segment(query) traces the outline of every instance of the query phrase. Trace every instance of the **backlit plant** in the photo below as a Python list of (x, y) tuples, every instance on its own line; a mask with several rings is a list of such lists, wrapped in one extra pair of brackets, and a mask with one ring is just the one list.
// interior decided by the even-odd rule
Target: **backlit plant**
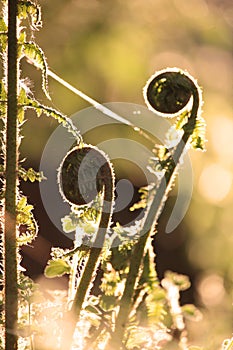
[[(21, 75), (21, 62), (24, 58), (42, 72), (42, 88), (46, 97), (50, 99), (47, 82), (49, 72), (43, 51), (32, 39), (32, 32), (41, 28), (41, 9), (35, 1), (4, 1), (0, 22), (0, 38), (3, 73), (0, 88), (0, 109), (2, 124), (1, 174), (3, 185), (1, 194), (2, 230), (1, 250), (3, 254), (1, 283), (3, 287), (2, 300), (3, 312), (1, 316), (1, 349), (39, 350), (98, 349), (112, 350), (121, 349), (200, 349), (189, 344), (185, 321), (186, 316), (197, 321), (201, 316), (194, 305), (179, 306), (180, 292), (190, 287), (189, 277), (168, 271), (162, 281), (158, 281), (152, 242), (152, 238), (156, 231), (156, 224), (175, 179), (183, 155), (190, 147), (203, 150), (205, 141), (204, 131), (205, 127), (201, 114), (202, 100), (201, 91), (196, 81), (185, 71), (175, 68), (160, 71), (151, 77), (144, 88), (144, 97), (148, 108), (164, 117), (177, 117), (168, 134), (172, 138), (175, 130), (175, 141), (172, 145), (157, 146), (146, 133), (130, 123), (134, 130), (151, 141), (154, 155), (147, 163), (158, 182), (140, 190), (142, 200), (132, 206), (132, 210), (143, 210), (144, 215), (136, 225), (127, 228), (112, 222), (115, 182), (113, 165), (105, 153), (92, 145), (85, 144), (80, 133), (69, 118), (52, 108), (41, 104), (32, 93)], [(56, 119), (73, 135), (74, 145), (61, 161), (58, 173), (59, 190), (63, 199), (70, 204), (70, 214), (61, 219), (65, 232), (82, 232), (81, 236), (76, 236), (73, 249), (53, 248), (44, 274), (49, 278), (67, 274), (69, 278), (69, 289), (67, 295), (62, 293), (52, 302), (46, 299), (32, 280), (24, 275), (21, 268), (20, 247), (33, 241), (39, 232), (33, 213), (33, 207), (20, 190), (20, 181), (46, 181), (42, 173), (22, 167), (19, 153), (22, 125), (25, 121), (25, 111), (30, 109), (36, 112), (39, 118), (42, 114)], [(92, 288), (95, 283), (98, 269), (102, 274), (99, 295), (92, 294)], [(233, 341), (228, 339), (223, 342), (222, 350), (229, 350)]]

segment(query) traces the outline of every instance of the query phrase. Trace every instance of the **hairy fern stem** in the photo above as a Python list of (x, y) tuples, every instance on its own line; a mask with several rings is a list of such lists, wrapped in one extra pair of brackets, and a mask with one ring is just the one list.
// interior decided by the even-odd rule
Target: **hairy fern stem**
[(184, 87), (189, 90), (193, 100), (191, 112), (188, 121), (183, 127), (184, 133), (182, 138), (175, 148), (171, 152), (168, 161), (169, 166), (156, 188), (154, 197), (146, 215), (141, 232), (141, 236), (133, 249), (132, 256), (131, 254), (129, 272), (127, 277), (123, 294), (120, 303), (120, 307), (115, 324), (115, 328), (107, 348), (111, 350), (117, 350), (123, 347), (125, 330), (127, 325), (130, 312), (131, 313), (133, 297), (137, 280), (145, 252), (145, 249), (148, 239), (154, 232), (157, 221), (162, 210), (173, 182), (181, 158), (189, 142), (191, 136), (195, 128), (197, 119), (199, 115), (200, 101), (200, 90), (194, 80), (185, 73), (177, 71), (171, 71), (167, 70), (164, 80), (170, 82), (170, 74), (172, 74), (173, 83), (176, 88)]
[[(61, 344), (61, 349), (69, 349), (72, 345), (73, 336), (85, 299), (90, 291), (98, 265), (101, 252), (104, 244), (106, 233), (110, 225), (112, 215), (114, 199), (114, 174), (112, 166), (105, 154), (92, 146), (80, 145), (70, 151), (63, 161), (60, 168), (59, 173), (60, 191), (64, 198), (70, 203), (77, 205), (83, 204), (85, 194), (91, 203), (94, 195), (88, 187), (88, 183), (83, 183), (84, 180), (81, 173), (81, 179), (78, 184), (78, 180), (81, 172), (84, 171), (85, 177), (88, 177), (88, 169), (90, 172), (90, 166), (93, 166), (93, 161), (96, 162), (97, 171), (95, 180), (90, 176), (89, 182), (96, 180), (96, 187), (97, 193), (102, 193), (102, 204), (99, 221), (97, 233), (89, 252), (88, 258), (77, 288), (71, 308), (65, 316), (65, 328)], [(85, 193), (81, 191), (82, 185), (87, 186), (84, 189)]]
[(7, 54), (8, 58), (7, 69), (7, 99), (7, 114), (5, 148), (5, 175), (6, 173), (5, 190), (4, 217), (4, 279), (5, 285), (4, 289), (5, 315), (5, 350), (17, 350), (17, 335), (16, 331), (18, 316), (18, 284), (17, 261), (17, 245), (16, 241), (17, 237), (16, 212), (17, 182), (18, 147), (17, 103), (18, 75), (17, 42), (17, 1), (13, 0), (8, 0), (8, 48)]

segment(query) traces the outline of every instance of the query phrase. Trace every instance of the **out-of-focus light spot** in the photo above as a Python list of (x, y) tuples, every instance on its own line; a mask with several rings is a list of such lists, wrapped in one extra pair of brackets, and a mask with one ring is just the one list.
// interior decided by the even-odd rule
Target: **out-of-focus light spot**
[[(204, 82), (205, 90), (211, 89), (213, 91), (215, 90), (217, 94), (224, 96), (224, 93), (228, 94), (231, 90), (232, 84), (231, 72), (232, 60), (231, 54), (215, 46), (211, 45), (204, 45), (198, 49), (198, 53), (193, 59), (196, 67), (198, 67), (198, 80)], [(212, 105), (216, 107), (216, 101), (211, 101)], [(214, 38), (217, 34), (215, 33), (213, 28), (213, 33), (211, 34)], [(209, 60), (210, 57), (214, 59)], [(219, 124), (221, 121), (219, 118)], [(228, 37), (225, 38), (228, 40)]]
[(209, 9), (208, 11), (208, 6), (205, 0), (196, 0), (195, 3), (195, 7), (193, 3), (194, 2), (183, 0), (174, 0), (175, 5), (177, 8), (183, 15), (192, 17), (197, 17), (201, 15), (203, 17), (208, 15)]
[(222, 201), (228, 194), (231, 188), (232, 182), (232, 176), (231, 172), (226, 169), (219, 164), (215, 163), (205, 167), (200, 177), (199, 184), (199, 191), (209, 202), (214, 203), (218, 203)]
[(221, 303), (222, 302), (225, 295), (225, 291), (224, 287), (223, 278), (216, 274), (213, 274), (206, 276), (201, 279), (198, 285), (198, 292), (201, 298), (201, 299), (206, 306), (211, 306), (209, 307), (215, 306)]
[(232, 162), (233, 164), (233, 147), (230, 146), (232, 142), (233, 138), (233, 120), (227, 117), (228, 116), (224, 116), (220, 115), (222, 116), (216, 116), (213, 120), (211, 127), (210, 125), (211, 136), (212, 146), (214, 150), (221, 158), (225, 158), (228, 162)]

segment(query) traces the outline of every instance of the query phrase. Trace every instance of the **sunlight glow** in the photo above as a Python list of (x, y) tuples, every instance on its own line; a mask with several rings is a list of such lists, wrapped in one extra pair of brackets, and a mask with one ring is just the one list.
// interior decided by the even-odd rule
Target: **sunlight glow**
[(191, 18), (196, 18), (200, 17), (200, 14), (203, 17), (207, 16), (209, 12), (208, 6), (205, 0), (196, 0), (195, 5), (194, 7), (193, 4), (191, 1), (179, 0), (174, 0), (175, 5), (178, 11), (180, 11), (183, 15), (193, 17)]
[(212, 275), (205, 276), (200, 282), (198, 286), (198, 291), (202, 300), (205, 305), (209, 306), (213, 306), (217, 305), (221, 303), (225, 295), (225, 291), (223, 282), (223, 278), (216, 274), (210, 274)]
[(205, 167), (200, 177), (199, 184), (199, 191), (209, 202), (214, 203), (218, 203), (222, 201), (229, 194), (232, 184), (232, 176), (231, 172), (226, 169), (218, 163), (213, 163)]
[[(232, 142), (233, 138), (233, 120), (226, 116), (227, 115), (222, 115), (217, 117), (213, 117), (213, 121), (211, 126), (210, 127), (211, 134), (212, 146), (217, 155), (218, 155), (222, 158), (226, 159), (229, 163), (229, 160), (233, 161), (233, 147), (230, 146)], [(218, 121), (221, 120), (221, 122)]]

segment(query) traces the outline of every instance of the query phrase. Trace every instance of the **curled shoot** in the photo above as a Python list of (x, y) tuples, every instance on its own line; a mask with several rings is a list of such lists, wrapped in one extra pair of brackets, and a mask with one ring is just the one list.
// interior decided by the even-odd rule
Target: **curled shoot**
[(114, 197), (114, 174), (112, 166), (107, 156), (97, 148), (91, 145), (82, 144), (70, 150), (61, 163), (58, 175), (58, 179), (60, 187), (60, 191), (65, 201), (72, 205), (79, 206), (90, 205), (98, 195), (102, 195), (102, 204), (97, 232), (94, 240), (89, 250), (88, 258), (77, 288), (71, 308), (68, 313), (69, 323), (68, 332), (65, 332), (62, 346), (69, 348), (67, 344), (71, 347), (73, 333), (81, 311), (84, 302), (92, 286), (106, 234), (110, 224), (113, 209)]
[(151, 203), (148, 207), (141, 229), (139, 241), (134, 246), (130, 260), (129, 272), (127, 276), (123, 294), (120, 303), (118, 315), (116, 316), (115, 328), (108, 345), (110, 350), (124, 347), (124, 336), (130, 313), (132, 309), (134, 292), (141, 269), (143, 260), (147, 246), (150, 242), (149, 238), (154, 232), (157, 221), (165, 203), (175, 177), (179, 163), (185, 151), (192, 142), (196, 142), (196, 149), (201, 143), (200, 136), (198, 132), (198, 128), (201, 123), (201, 116), (200, 116), (202, 100), (201, 91), (196, 81), (188, 73), (176, 68), (168, 68), (157, 73), (152, 76), (147, 83), (143, 91), (146, 103), (149, 109), (157, 113), (163, 117), (179, 117), (186, 111), (186, 119), (184, 118), (182, 129), (182, 137), (174, 147), (170, 149), (166, 149), (166, 159), (163, 174), (151, 194)]

